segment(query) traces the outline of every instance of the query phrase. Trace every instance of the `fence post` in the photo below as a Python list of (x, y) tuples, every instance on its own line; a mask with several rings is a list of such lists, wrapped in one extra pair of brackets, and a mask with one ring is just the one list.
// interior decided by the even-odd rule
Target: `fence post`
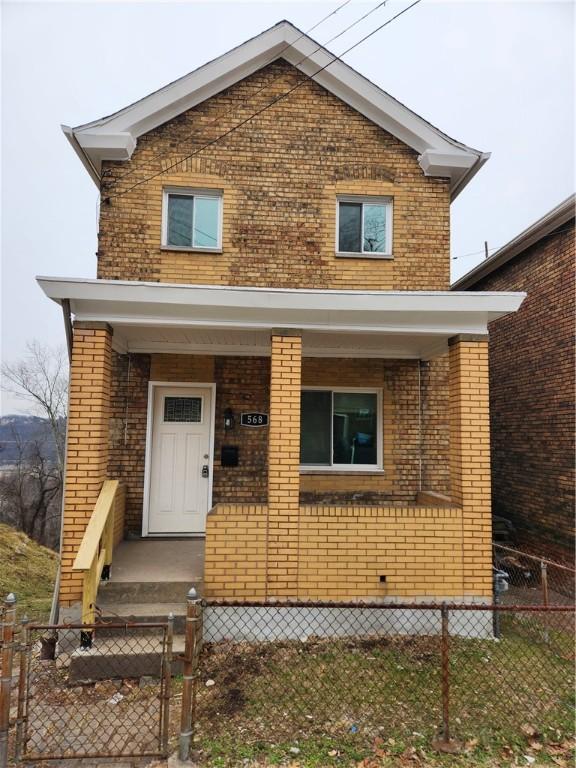
[(441, 653), (442, 675), (442, 710), (443, 740), (447, 745), (450, 741), (450, 727), (449, 718), (450, 696), (449, 659), (449, 610), (446, 603), (442, 603), (441, 610)]
[(29, 631), (28, 627), (29, 619), (25, 615), (21, 620), (21, 639), (19, 657), (19, 674), (18, 691), (15, 753), (16, 761), (20, 760), (23, 752), (24, 732), (24, 728), (26, 713), (27, 689), (27, 668), (29, 647)]
[(185, 639), (184, 662), (181, 718), (179, 744), (179, 760), (186, 761), (189, 757), (193, 735), (195, 716), (197, 672), (202, 636), (202, 606), (195, 589), (191, 588), (187, 596), (187, 609)]
[(14, 634), (16, 619), (16, 597), (13, 593), (9, 593), (4, 600), (3, 609), (0, 684), (0, 768), (6, 768), (8, 761), (8, 745), (12, 675), (14, 648)]
[[(549, 590), (548, 579), (547, 564), (544, 560), (540, 560), (543, 605), (548, 609), (549, 603)], [(548, 621), (548, 614), (545, 612), (544, 619), (544, 639), (547, 644), (549, 642)]]
[(541, 570), (541, 581), (542, 585), (543, 605), (548, 608), (549, 602), (549, 592), (548, 583), (547, 564), (544, 560), (540, 562)]
[(174, 625), (174, 613), (169, 613), (166, 632), (163, 678), (162, 724), (161, 747), (164, 756), (168, 756), (169, 725), (170, 721), (170, 703), (172, 692), (172, 656)]

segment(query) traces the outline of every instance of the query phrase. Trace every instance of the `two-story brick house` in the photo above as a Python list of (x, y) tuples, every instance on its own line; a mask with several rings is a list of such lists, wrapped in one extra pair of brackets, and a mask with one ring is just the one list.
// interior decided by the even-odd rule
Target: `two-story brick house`
[[(43, 292), (62, 305), (70, 331), (72, 362), (60, 595), (62, 605), (95, 600), (89, 588), (111, 557), (112, 542), (125, 531), (145, 537), (205, 536), (204, 593), (214, 597), (259, 598), (490, 599), (492, 591), (487, 323), (519, 308), (523, 294), (450, 292), (450, 204), (488, 157), (448, 137), (284, 21), (232, 51), (121, 111), (65, 133), (101, 192), (97, 280), (39, 277)], [(125, 517), (121, 520), (121, 492), (105, 480), (119, 480), (126, 492)], [(107, 510), (118, 510), (112, 532)]]

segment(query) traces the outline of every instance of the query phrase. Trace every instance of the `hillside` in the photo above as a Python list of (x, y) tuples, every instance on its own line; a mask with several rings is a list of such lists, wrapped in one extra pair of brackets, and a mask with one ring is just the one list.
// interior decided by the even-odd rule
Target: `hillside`
[(0, 418), (0, 465), (12, 465), (18, 458), (21, 445), (24, 451), (35, 442), (41, 445), (43, 455), (52, 460), (56, 460), (56, 452), (52, 435), (46, 419), (32, 415), (10, 414)]
[(46, 619), (50, 611), (53, 587), (57, 571), (58, 557), (56, 553), (34, 542), (21, 532), (7, 525), (0, 524), (0, 594), (3, 598), (11, 591), (16, 594), (18, 601), (18, 613), (21, 617), (25, 612), (33, 619)]

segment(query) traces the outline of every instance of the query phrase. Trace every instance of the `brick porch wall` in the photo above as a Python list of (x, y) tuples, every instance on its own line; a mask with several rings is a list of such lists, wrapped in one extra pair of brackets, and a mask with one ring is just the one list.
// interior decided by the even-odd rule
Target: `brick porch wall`
[[(297, 530), (293, 531), (297, 571), (294, 591), (290, 594), (269, 596), (327, 600), (397, 598), (418, 599), (475, 597), (466, 591), (466, 575), (471, 572), (472, 565), (463, 566), (462, 509), (454, 507), (348, 506), (300, 506)], [(206, 597), (228, 599), (264, 599), (267, 595), (266, 580), (274, 555), (266, 546), (267, 507), (263, 506), (222, 504), (213, 509), (207, 520), (205, 591)], [(380, 576), (386, 576), (386, 582), (380, 582)]]
[[(298, 496), (293, 484), (298, 481), (293, 453), (293, 440), (299, 431), (299, 416), (292, 397), (294, 350), (287, 341), (277, 337), (273, 361), (272, 386), (274, 398), (270, 418), (275, 427), (272, 458), (280, 472), (268, 507), (219, 506), (208, 516), (205, 579), (206, 594), (211, 597), (241, 597), (338, 599), (344, 597), (373, 598), (377, 597), (491, 599), (492, 590), (491, 525), (487, 337), (462, 337), (451, 338), (449, 356), (450, 469), (452, 505), (440, 506), (415, 505), (333, 506), (294, 506)], [(281, 406), (282, 385), (288, 386), (285, 407)], [(281, 436), (289, 438), (284, 453)], [(234, 533), (237, 527), (241, 533), (239, 540)]]

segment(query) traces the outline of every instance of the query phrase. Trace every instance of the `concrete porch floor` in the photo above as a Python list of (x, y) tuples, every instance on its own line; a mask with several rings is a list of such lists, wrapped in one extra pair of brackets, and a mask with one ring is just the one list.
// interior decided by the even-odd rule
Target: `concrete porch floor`
[(147, 538), (133, 541), (122, 541), (114, 551), (112, 565), (111, 581), (116, 582), (187, 582), (191, 584), (203, 581), (205, 540), (201, 538), (171, 539), (157, 539)]

